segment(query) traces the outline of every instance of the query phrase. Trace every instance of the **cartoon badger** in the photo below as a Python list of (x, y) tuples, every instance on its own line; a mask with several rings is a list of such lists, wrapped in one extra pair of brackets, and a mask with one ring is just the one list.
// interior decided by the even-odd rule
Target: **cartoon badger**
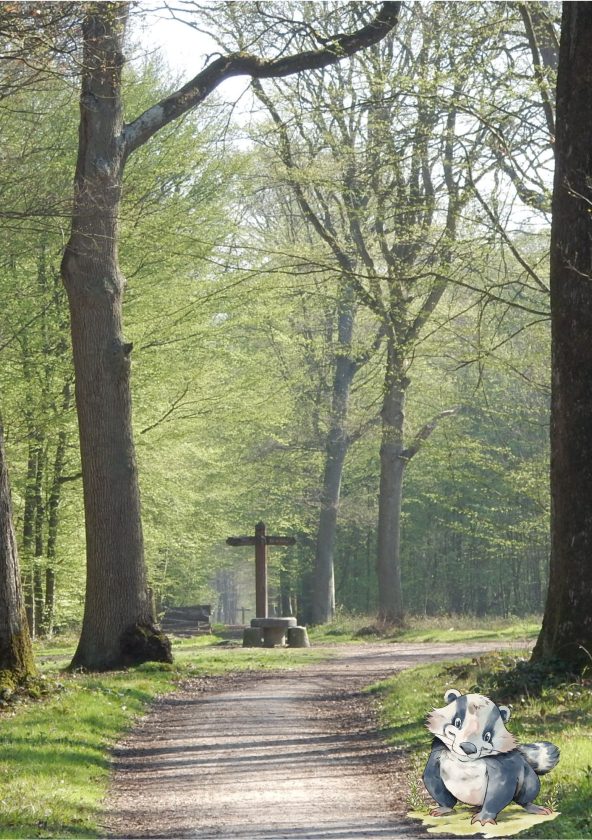
[(559, 761), (559, 748), (548, 742), (519, 745), (505, 726), (510, 717), (510, 710), (505, 706), (498, 706), (486, 697), (478, 694), (461, 695), (455, 688), (445, 692), (446, 706), (435, 709), (428, 716), (426, 723), (428, 730), (435, 735), (423, 778), (425, 786), (439, 806), (430, 812), (433, 817), (451, 813), (457, 801), (479, 808), (471, 822), (496, 824), (497, 814), (514, 800), (532, 814), (551, 814), (551, 809), (532, 804), (540, 789), (539, 775), (549, 772)]

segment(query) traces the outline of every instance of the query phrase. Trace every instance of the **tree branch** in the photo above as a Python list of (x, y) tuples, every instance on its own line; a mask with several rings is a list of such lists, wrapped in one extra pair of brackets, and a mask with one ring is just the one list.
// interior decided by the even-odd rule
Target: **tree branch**
[(401, 457), (408, 461), (412, 459), (435, 430), (439, 422), (442, 418), (456, 414), (460, 411), (460, 406), (442, 411), (438, 414), (430, 421), (424, 425), (416, 435), (412, 444), (401, 452)]
[(383, 2), (374, 19), (354, 33), (335, 35), (322, 49), (305, 51), (276, 59), (265, 60), (248, 53), (233, 53), (216, 59), (184, 86), (145, 111), (136, 120), (124, 127), (122, 139), (126, 156), (130, 154), (166, 125), (201, 103), (224, 81), (229, 78), (244, 75), (257, 79), (285, 77), (305, 70), (320, 69), (352, 55), (359, 50), (378, 42), (389, 33), (398, 21), (401, 2)]
[[(548, 130), (553, 143), (555, 134), (554, 91), (550, 90), (548, 71), (556, 73), (558, 62), (558, 46), (551, 22), (541, 11), (538, 3), (519, 3), (518, 5), (525, 29), (533, 61), (535, 76), (539, 89)], [(546, 37), (547, 44), (543, 43)]]
[(290, 143), (286, 126), (279, 113), (259, 82), (255, 79), (253, 86), (255, 94), (267, 109), (277, 129), (280, 142), (280, 157), (288, 173), (288, 181), (293, 190), (295, 197), (304, 217), (310, 224), (318, 235), (328, 246), (331, 250), (343, 272), (348, 278), (358, 295), (362, 303), (377, 315), (386, 325), (389, 321), (388, 314), (380, 298), (371, 294), (357, 277), (355, 261), (341, 246), (328, 216), (329, 224), (323, 223), (309, 202), (300, 183), (294, 173), (297, 168), (293, 160)]

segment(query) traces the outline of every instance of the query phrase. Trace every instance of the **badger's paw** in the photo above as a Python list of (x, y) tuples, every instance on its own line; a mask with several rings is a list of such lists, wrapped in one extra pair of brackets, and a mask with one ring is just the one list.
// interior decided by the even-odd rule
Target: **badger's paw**
[(454, 813), (454, 809), (446, 806), (438, 806), (430, 810), (430, 816), (434, 816), (436, 817), (448, 815)]
[(546, 807), (537, 805), (533, 803), (531, 803), (524, 806), (524, 810), (531, 814), (542, 815), (549, 815), (553, 813), (553, 809)]
[(478, 812), (472, 817), (471, 824), (478, 822), (482, 825), (490, 824), (497, 825), (497, 821), (492, 817), (486, 815), (482, 812)]

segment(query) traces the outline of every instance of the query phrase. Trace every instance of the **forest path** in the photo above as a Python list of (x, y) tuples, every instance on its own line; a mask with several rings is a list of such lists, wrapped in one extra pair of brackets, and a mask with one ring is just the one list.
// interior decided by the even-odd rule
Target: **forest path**
[(236, 674), (213, 681), (214, 692), (190, 686), (159, 701), (114, 752), (114, 772), (103, 827), (109, 837), (262, 838), (266, 840), (296, 838), (300, 840), (429, 837), (419, 825), (405, 821), (407, 764), (403, 756), (388, 748), (377, 734), (371, 699), (361, 689), (404, 668), (499, 648), (499, 643), (363, 644), (328, 647), (330, 659), (298, 670)]

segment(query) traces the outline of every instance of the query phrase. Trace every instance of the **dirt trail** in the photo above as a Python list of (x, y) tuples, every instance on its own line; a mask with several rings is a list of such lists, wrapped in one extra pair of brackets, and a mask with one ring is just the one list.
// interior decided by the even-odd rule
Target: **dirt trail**
[(300, 670), (265, 674), (257, 672), (214, 681), (213, 692), (189, 688), (161, 700), (115, 750), (114, 773), (103, 830), (111, 837), (263, 838), (269, 840), (298, 837), (302, 840), (428, 837), (421, 828), (404, 820), (406, 759), (386, 747), (375, 732), (371, 702), (361, 692), (363, 687), (402, 668), (491, 649), (495, 644), (366, 644), (332, 649), (332, 659)]

